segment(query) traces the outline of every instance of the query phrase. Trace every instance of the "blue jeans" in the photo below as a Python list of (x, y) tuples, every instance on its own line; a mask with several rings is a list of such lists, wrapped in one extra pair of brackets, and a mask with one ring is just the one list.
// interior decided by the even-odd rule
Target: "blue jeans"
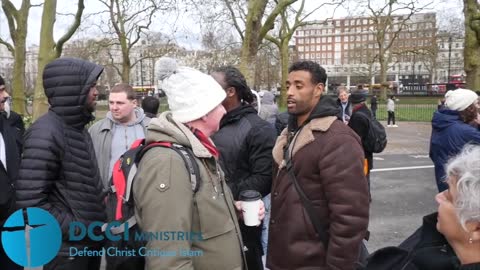
[(267, 255), (268, 237), (269, 224), (271, 207), (271, 195), (269, 194), (262, 199), (264, 203), (265, 209), (265, 217), (263, 221), (262, 234), (262, 240), (261, 238), (263, 250), (265, 256)]

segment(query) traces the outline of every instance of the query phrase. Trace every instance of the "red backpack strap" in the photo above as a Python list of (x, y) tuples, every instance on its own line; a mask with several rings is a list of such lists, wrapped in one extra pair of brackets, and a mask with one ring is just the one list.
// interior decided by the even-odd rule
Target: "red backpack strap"
[(125, 193), (126, 185), (126, 180), (123, 172), (121, 168), (122, 160), (123, 159), (118, 159), (115, 163), (113, 168), (112, 177), (113, 186), (115, 187), (115, 194), (117, 201), (115, 215), (115, 219), (119, 221), (122, 217), (122, 210), (123, 198)]
[(144, 145), (145, 141), (145, 139), (138, 139), (134, 141), (130, 147), (130, 149), (136, 148), (140, 146), (140, 145)]

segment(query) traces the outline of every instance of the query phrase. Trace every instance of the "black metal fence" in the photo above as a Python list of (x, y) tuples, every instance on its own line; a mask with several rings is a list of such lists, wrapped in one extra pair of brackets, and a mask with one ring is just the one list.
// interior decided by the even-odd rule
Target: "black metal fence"
[[(437, 105), (433, 104), (395, 104), (395, 115), (396, 121), (410, 121), (429, 122), (431, 121), (433, 114), (437, 109)], [(379, 104), (378, 109), (376, 114), (378, 120), (387, 120), (388, 116), (386, 104)]]

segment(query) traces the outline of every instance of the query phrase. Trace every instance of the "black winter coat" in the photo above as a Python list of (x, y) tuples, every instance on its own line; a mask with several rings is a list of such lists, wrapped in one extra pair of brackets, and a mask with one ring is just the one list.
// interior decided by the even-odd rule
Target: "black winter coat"
[(20, 164), (21, 149), (18, 148), (17, 139), (17, 130), (11, 126), (3, 114), (0, 114), (0, 131), (5, 145), (0, 145), (0, 147), (5, 147), (6, 161), (6, 166), (0, 161), (0, 226), (2, 226), (5, 221), (14, 210), (15, 203), (15, 182), (17, 178)]
[(244, 190), (255, 190), (260, 192), (264, 196), (268, 195), (271, 189), (272, 175), (272, 150), (277, 136), (274, 126), (259, 117), (255, 109), (249, 105), (241, 105), (241, 106), (227, 113), (220, 122), (220, 130), (211, 137), (220, 152), (220, 164), (225, 172), (227, 183), (231, 189), (235, 200), (238, 200), (239, 193)]
[(398, 247), (388, 247), (380, 249), (370, 255), (368, 259), (368, 265), (363, 269), (370, 270), (480, 270), (480, 263), (474, 263), (466, 265), (461, 265), (454, 251), (445, 238), (436, 228), (438, 213), (434, 213), (424, 217), (422, 226), (418, 229)]
[[(243, 104), (239, 107), (227, 113), (222, 119), (220, 125), (220, 129), (212, 138), (220, 152), (220, 163), (225, 173), (227, 183), (231, 190), (235, 200), (238, 200), (240, 192), (244, 190), (255, 190), (259, 192), (264, 196), (268, 195), (271, 190), (272, 176), (272, 164), (273, 162), (272, 151), (276, 138), (276, 131), (273, 125), (262, 119), (257, 115), (257, 111), (250, 105)], [(263, 269), (262, 256), (263, 254), (261, 240), (262, 226), (254, 227), (245, 226), (243, 222), (240, 222), (240, 227), (244, 244), (247, 248), (246, 255), (247, 265), (248, 269), (254, 269), (258, 270)]]
[[(364, 141), (365, 141), (368, 134), (369, 129), (369, 125), (372, 117), (372, 114), (365, 104), (360, 105), (362, 106), (357, 107), (357, 105), (353, 108), (351, 117), (348, 126), (354, 130), (360, 137), (363, 145)], [(368, 161), (369, 171), (373, 168), (373, 153), (364, 150), (365, 157)]]
[(50, 212), (58, 221), (61, 226), (63, 241), (59, 255), (67, 255), (69, 246), (82, 247), (86, 246), (93, 247), (101, 243), (93, 243), (88, 237), (82, 242), (68, 242), (68, 236), (69, 224), (74, 221), (80, 222), (87, 226), (94, 221), (104, 222), (106, 218), (102, 190), (102, 185), (91, 138), (84, 126), (94, 118), (86, 106), (88, 93), (104, 69), (95, 64), (78, 59), (68, 58), (61, 58), (47, 65), (43, 74), (43, 79), (45, 92), (51, 106), (48, 112), (37, 120), (27, 131), (25, 137), (24, 151), (17, 186), (17, 208), (34, 207), (40, 207)]

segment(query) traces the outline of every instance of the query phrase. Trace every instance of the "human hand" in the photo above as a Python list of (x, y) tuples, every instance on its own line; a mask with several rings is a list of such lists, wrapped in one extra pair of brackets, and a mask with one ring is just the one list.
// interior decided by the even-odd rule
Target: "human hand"
[[(262, 221), (265, 217), (265, 208), (264, 203), (261, 199), (260, 202), (260, 206), (258, 216), (259, 220)], [(244, 211), (242, 205), (242, 201), (235, 201), (234, 203), (237, 211), (238, 211), (241, 220), (242, 218), (243, 220), (243, 213)]]

